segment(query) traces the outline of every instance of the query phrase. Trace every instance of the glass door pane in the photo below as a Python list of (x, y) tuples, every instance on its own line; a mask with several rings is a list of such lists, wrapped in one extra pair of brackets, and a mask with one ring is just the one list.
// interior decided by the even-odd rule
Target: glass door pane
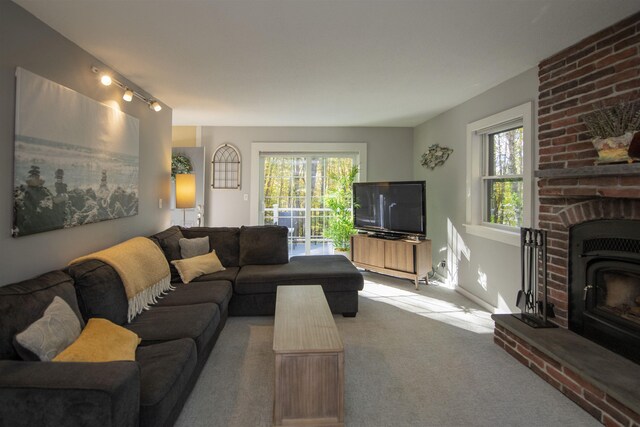
[(279, 225), (287, 227), (289, 231), (289, 250), (291, 256), (293, 251), (300, 252), (300, 246), (304, 255), (306, 192), (306, 158), (297, 156), (269, 156), (264, 158), (262, 171), (263, 175), (262, 201), (263, 199), (262, 223), (266, 225)]

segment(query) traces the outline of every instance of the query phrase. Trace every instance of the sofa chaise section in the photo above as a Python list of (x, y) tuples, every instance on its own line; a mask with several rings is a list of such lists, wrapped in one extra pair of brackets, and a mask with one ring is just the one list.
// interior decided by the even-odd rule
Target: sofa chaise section
[(292, 257), (288, 263), (271, 265), (246, 265), (242, 267), (236, 278), (234, 289), (234, 296), (231, 301), (230, 310), (234, 315), (247, 315), (251, 314), (270, 315), (275, 314), (275, 303), (277, 287), (287, 285), (321, 285), (330, 308), (333, 313), (342, 314), (346, 316), (355, 316), (358, 310), (358, 291), (363, 289), (363, 279), (361, 273), (342, 255), (319, 255), (317, 256), (300, 256)]

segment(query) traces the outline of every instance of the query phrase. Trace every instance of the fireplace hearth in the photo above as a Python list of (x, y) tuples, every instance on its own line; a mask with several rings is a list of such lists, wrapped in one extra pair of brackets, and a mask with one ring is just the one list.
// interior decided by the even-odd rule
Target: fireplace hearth
[(582, 223), (571, 227), (569, 254), (570, 267), (569, 288), (570, 299), (569, 316), (569, 329), (635, 362), (640, 363), (640, 287), (640, 221), (628, 220), (596, 220)]

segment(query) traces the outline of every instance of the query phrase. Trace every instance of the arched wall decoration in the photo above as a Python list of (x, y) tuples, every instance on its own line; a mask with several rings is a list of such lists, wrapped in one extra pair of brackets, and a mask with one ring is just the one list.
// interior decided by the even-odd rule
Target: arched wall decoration
[(241, 185), (241, 157), (239, 152), (235, 147), (226, 143), (219, 146), (215, 151), (212, 157), (212, 162), (211, 187), (215, 189), (240, 189)]
[(437, 144), (433, 144), (433, 145), (429, 147), (428, 151), (421, 156), (421, 165), (428, 168), (432, 170), (436, 167), (444, 164), (453, 151), (454, 150), (446, 147), (442, 147)]

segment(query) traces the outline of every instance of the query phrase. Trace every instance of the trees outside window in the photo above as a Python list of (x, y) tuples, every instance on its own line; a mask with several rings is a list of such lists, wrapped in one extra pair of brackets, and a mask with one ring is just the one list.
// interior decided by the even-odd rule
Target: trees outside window
[(483, 178), (484, 182), (484, 195), (483, 199), (485, 207), (483, 218), (485, 222), (513, 227), (520, 227), (522, 223), (523, 195), (523, 128), (520, 126), (515, 128), (493, 133), (486, 134), (484, 140), (485, 161)]
[[(343, 177), (350, 175), (355, 164), (355, 155), (340, 155), (336, 153), (314, 154), (267, 154), (262, 157), (262, 223), (286, 226), (289, 230), (290, 250), (291, 254), (331, 254), (335, 246), (327, 233), (331, 219), (335, 217), (329, 205), (333, 201), (327, 195), (340, 193), (343, 183)], [(350, 213), (342, 212), (342, 216), (346, 218)], [(348, 194), (341, 195), (350, 199), (350, 189)]]

